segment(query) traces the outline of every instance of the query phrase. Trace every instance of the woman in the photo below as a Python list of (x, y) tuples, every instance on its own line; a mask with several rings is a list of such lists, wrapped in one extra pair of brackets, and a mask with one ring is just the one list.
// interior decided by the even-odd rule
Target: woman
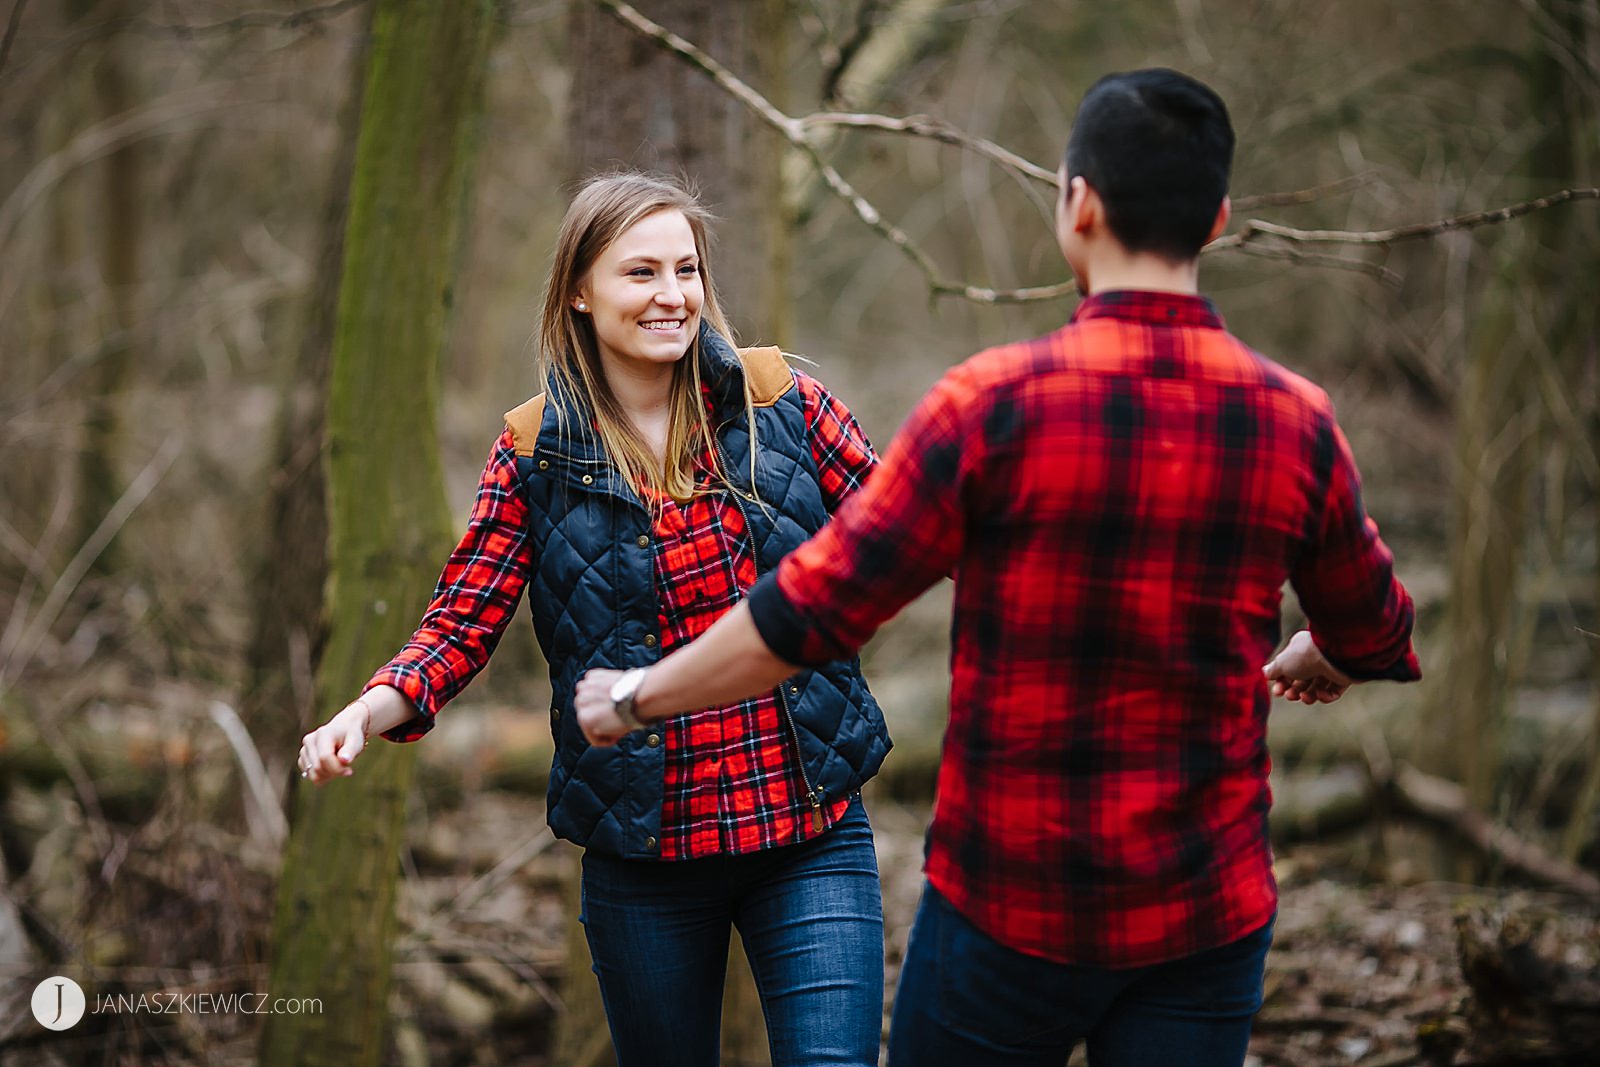
[(758, 700), (704, 711), (629, 734), (615, 747), (589, 747), (571, 711), (576, 682), (588, 669), (646, 666), (703, 631), (859, 487), (877, 459), (852, 415), (815, 380), (789, 368), (776, 348), (735, 352), (709, 276), (705, 212), (683, 188), (656, 177), (626, 172), (592, 180), (578, 193), (563, 222), (544, 303), (540, 339), (544, 393), (511, 412), (483, 473), (470, 525), (415, 636), (354, 701), (303, 740), (302, 774), (318, 783), (346, 774), (373, 731), (395, 741), (415, 741), (488, 659), (526, 585), (536, 632), (552, 672), (555, 751), (546, 810), (555, 833), (583, 845), (583, 920), (620, 1064), (717, 1063), (720, 1013), (730, 927), (738, 926), (761, 994), (775, 1064), (877, 1064), (882, 1004), (882, 902), (871, 833), (858, 793), (891, 745), (881, 715), (855, 661), (802, 672)]

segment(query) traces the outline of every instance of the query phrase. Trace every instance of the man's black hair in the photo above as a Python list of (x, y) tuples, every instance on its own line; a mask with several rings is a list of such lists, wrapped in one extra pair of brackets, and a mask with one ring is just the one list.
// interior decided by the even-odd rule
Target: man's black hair
[(1170, 69), (1146, 69), (1104, 76), (1089, 89), (1079, 107), (1065, 153), (1067, 178), (1081, 176), (1098, 193), (1106, 207), (1110, 230), (1129, 251), (1154, 253), (1179, 262), (1199, 256), (1228, 187), (1235, 138), (1224, 102), (1212, 89), (1193, 79)]

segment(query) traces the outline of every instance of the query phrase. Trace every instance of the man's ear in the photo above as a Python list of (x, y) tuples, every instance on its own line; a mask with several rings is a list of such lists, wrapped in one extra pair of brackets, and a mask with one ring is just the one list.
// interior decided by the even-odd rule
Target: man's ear
[(1231, 200), (1225, 195), (1220, 203), (1217, 213), (1206, 241), (1207, 245), (1216, 239), (1224, 232), (1231, 219)]
[(1069, 227), (1071, 231), (1080, 234), (1086, 234), (1097, 225), (1104, 221), (1104, 205), (1098, 194), (1081, 175), (1071, 179), (1068, 204), (1069, 212)]

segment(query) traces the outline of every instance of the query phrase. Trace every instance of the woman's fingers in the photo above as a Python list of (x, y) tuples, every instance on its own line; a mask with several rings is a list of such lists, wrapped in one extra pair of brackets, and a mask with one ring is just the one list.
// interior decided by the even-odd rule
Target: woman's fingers
[(350, 766), (365, 748), (365, 737), (357, 720), (361, 713), (358, 709), (354, 716), (343, 711), (327, 723), (304, 736), (298, 759), (301, 777), (315, 784), (321, 784), (334, 778), (352, 776), (355, 770)]

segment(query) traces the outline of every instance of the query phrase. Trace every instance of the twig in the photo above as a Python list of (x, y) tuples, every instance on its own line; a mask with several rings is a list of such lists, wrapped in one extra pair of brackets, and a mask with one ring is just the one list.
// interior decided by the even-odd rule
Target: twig
[(217, 96), (216, 85), (202, 85), (157, 100), (106, 120), (77, 134), (66, 146), (42, 160), (20, 181), (0, 206), (0, 245), (8, 244), (13, 229), (35, 199), (74, 168), (114, 152), (126, 144), (151, 135), (170, 123), (192, 119), (221, 110), (254, 102)]
[(969, 149), (1007, 168), (1056, 188), (1060, 186), (1056, 173), (1030, 161), (989, 140), (971, 135), (944, 121), (925, 115), (915, 115), (898, 118), (871, 113), (820, 112), (807, 115), (798, 120), (802, 128), (821, 127), (842, 127), (868, 129), (911, 135)]
[[(63, 61), (62, 54), (69, 56), (78, 49), (102, 37), (110, 37), (124, 31), (135, 32), (148, 37), (171, 37), (186, 41), (204, 37), (212, 37), (238, 30), (261, 29), (301, 29), (365, 4), (368, 0), (336, 0), (323, 6), (290, 12), (250, 12), (220, 22), (196, 25), (159, 23), (140, 16), (117, 17), (80, 27), (55, 40), (33, 48), (27, 58), (31, 63), (54, 57), (53, 62), (59, 66)], [(0, 75), (0, 86), (4, 83), (14, 75)], [(18, 0), (18, 7), (27, 0)]]
[(261, 845), (271, 850), (278, 850), (287, 838), (288, 828), (280, 800), (269, 780), (258, 750), (242, 720), (232, 707), (220, 701), (212, 701), (208, 710), (211, 719), (221, 730), (235, 753), (248, 788), (247, 797), (250, 801), (246, 809), (251, 833)]
[(0, 40), (0, 71), (3, 71), (13, 43), (15, 39), (22, 15), (28, 0), (15, 0), (3, 36)]
[(599, 6), (635, 31), (661, 45), (707, 75), (799, 150), (810, 162), (829, 189), (852, 210), (862, 222), (902, 252), (924, 276), (933, 296), (954, 295), (979, 303), (1023, 302), (1061, 297), (1077, 290), (1074, 282), (1028, 289), (997, 290), (944, 280), (932, 258), (902, 230), (891, 223), (834, 168), (826, 162), (805, 135), (804, 123), (783, 113), (756, 91), (696, 46), (654, 22), (621, 0), (594, 0)]
[[(1056, 185), (1056, 175), (989, 141), (969, 135), (948, 124), (921, 115), (897, 119), (882, 115), (827, 112), (796, 119), (786, 114), (696, 45), (654, 22), (622, 0), (594, 0), (608, 14), (704, 73), (802, 153), (834, 195), (850, 207), (858, 219), (894, 246), (923, 274), (933, 296), (957, 296), (981, 304), (1021, 303), (1061, 298), (1078, 290), (1075, 281), (1028, 288), (996, 289), (945, 280), (930, 256), (900, 228), (884, 220), (882, 213), (821, 156), (806, 135), (807, 128), (834, 126), (867, 128), (935, 139), (973, 150), (1020, 174)], [(1500, 223), (1567, 202), (1600, 198), (1600, 188), (1575, 188), (1498, 209), (1474, 212), (1435, 221), (1373, 231), (1301, 230), (1257, 219), (1246, 220), (1237, 232), (1219, 238), (1202, 250), (1207, 253), (1234, 250), (1321, 267), (1360, 271), (1391, 285), (1399, 284), (1399, 275), (1381, 264), (1254, 243), (1264, 236), (1290, 243), (1383, 245)], [(1371, 177), (1364, 174), (1299, 191), (1240, 198), (1236, 206), (1247, 208), (1301, 204), (1366, 183)]]
[(1265, 208), (1303, 205), (1344, 193), (1371, 183), (1375, 178), (1375, 173), (1368, 171), (1297, 191), (1248, 195), (1232, 199), (1232, 207), (1236, 211), (1247, 211)]
[(881, 0), (861, 0), (855, 14), (855, 22), (850, 34), (842, 43), (835, 44), (830, 37), (827, 43), (833, 52), (832, 56), (824, 56), (824, 72), (821, 97), (824, 101), (839, 101), (840, 86), (850, 64), (870, 36), (877, 17)]
[(1241, 247), (1264, 234), (1291, 242), (1360, 245), (1386, 245), (1401, 241), (1430, 237), (1453, 231), (1467, 230), (1504, 222), (1533, 212), (1576, 201), (1600, 199), (1600, 187), (1568, 189), (1501, 208), (1472, 212), (1434, 221), (1372, 231), (1325, 230), (1302, 230), (1256, 219), (1247, 220), (1238, 232), (1219, 238), (1207, 246), (1207, 252)]
[(518, 848), (501, 859), (495, 866), (466, 887), (453, 900), (425, 916), (416, 925), (413, 935), (423, 939), (440, 919), (460, 914), (496, 889), (519, 869), (554, 845), (556, 839), (550, 829), (546, 827), (541, 829)]
[(170, 36), (182, 40), (190, 40), (250, 29), (297, 29), (338, 15), (363, 4), (368, 0), (335, 0), (324, 5), (291, 12), (267, 11), (246, 12), (234, 17), (211, 23), (193, 25), (178, 23), (162, 23), (136, 16), (118, 20), (110, 20), (97, 29), (104, 34), (127, 29), (149, 36)]
[(1311, 251), (1290, 245), (1269, 245), (1252, 243), (1240, 246), (1236, 250), (1241, 253), (1254, 256), (1283, 260), (1319, 267), (1359, 272), (1375, 278), (1392, 288), (1398, 288), (1403, 280), (1398, 273), (1382, 264), (1364, 260)]
[(42, 605), (16, 639), (6, 648), (0, 650), (0, 691), (4, 690), (7, 677), (26, 668), (51, 627), (89, 569), (132, 515), (156, 487), (179, 454), (179, 439), (176, 435), (169, 438), (135, 478), (80, 548), (57, 579)]

